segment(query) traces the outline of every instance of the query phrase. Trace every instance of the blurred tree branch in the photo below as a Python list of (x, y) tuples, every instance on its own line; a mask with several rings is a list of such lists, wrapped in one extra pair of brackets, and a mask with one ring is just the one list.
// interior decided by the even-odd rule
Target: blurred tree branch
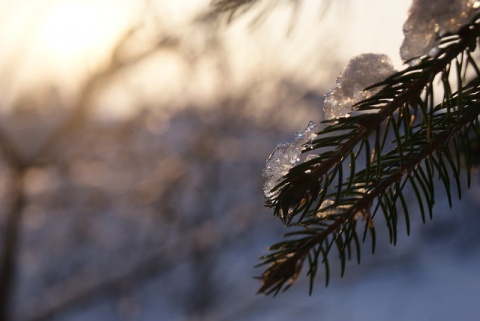
[[(47, 292), (43, 298), (40, 298), (33, 302), (28, 302), (27, 305), (33, 309), (23, 316), (29, 321), (48, 321), (66, 311), (71, 307), (102, 296), (111, 293), (117, 293), (123, 289), (127, 289), (146, 281), (153, 276), (160, 275), (168, 270), (169, 266), (166, 262), (165, 257), (165, 252), (161, 250), (148, 255), (143, 261), (137, 263), (133, 266), (126, 268), (120, 268), (113, 270), (107, 278), (92, 271), (87, 270), (54, 287)], [(165, 259), (159, 260), (160, 256)]]
[(6, 203), (4, 231), (2, 236), (3, 252), (1, 256), (0, 277), (0, 320), (5, 321), (10, 319), (11, 313), (9, 309), (12, 305), (12, 295), (15, 278), (15, 261), (20, 233), (19, 229), (22, 212), (25, 204), (24, 185), (24, 179), (25, 167), (18, 163), (10, 168), (10, 192)]
[(71, 137), (71, 134), (84, 124), (90, 116), (93, 98), (102, 88), (120, 72), (150, 57), (162, 49), (176, 48), (179, 43), (175, 37), (164, 36), (147, 48), (131, 55), (127, 54), (127, 47), (133, 45), (133, 39), (135, 35), (141, 28), (141, 23), (125, 32), (114, 47), (109, 61), (98, 69), (87, 81), (80, 91), (78, 101), (73, 105), (69, 114), (59, 126), (51, 132), (45, 143), (38, 147), (37, 151), (26, 157), (22, 157), (13, 143), (0, 127), (0, 150), (12, 175), (9, 199), (5, 215), (5, 227), (2, 235), (3, 251), (0, 263), (0, 321), (10, 320), (12, 304), (11, 300), (15, 276), (15, 264), (19, 238), (21, 233), (20, 224), (25, 203), (25, 195), (23, 178), (28, 168), (35, 166), (40, 166), (53, 161), (54, 150), (60, 142)]
[[(237, 18), (256, 10), (256, 13), (253, 17), (251, 24), (253, 26), (257, 25), (263, 21), (276, 7), (286, 3), (291, 6), (291, 12), (290, 23), (288, 28), (288, 32), (292, 31), (299, 17), (299, 12), (302, 4), (302, 0), (211, 0), (212, 13), (213, 12), (221, 17), (226, 17), (227, 22), (231, 22)], [(319, 6), (320, 8), (319, 16), (320, 18), (328, 11), (330, 6), (335, 2), (327, 0), (325, 1), (321, 1)]]
[[(136, 27), (127, 31), (119, 40), (113, 50), (108, 63), (103, 66), (92, 75), (87, 81), (82, 88), (79, 95), (79, 101), (73, 106), (72, 110), (66, 120), (59, 125), (50, 136), (48, 140), (40, 147), (37, 153), (33, 158), (34, 160), (42, 162), (44, 157), (51, 153), (59, 140), (63, 140), (69, 133), (82, 126), (88, 118), (91, 112), (92, 104), (92, 100), (97, 92), (101, 91), (102, 87), (108, 84), (109, 80), (113, 79), (117, 74), (127, 68), (130, 68), (157, 53), (162, 49), (170, 49), (178, 47), (179, 43), (178, 39), (166, 35), (148, 48), (129, 57), (126, 53), (127, 45), (134, 45), (130, 42), (141, 27)], [(32, 159), (30, 163), (35, 163)]]

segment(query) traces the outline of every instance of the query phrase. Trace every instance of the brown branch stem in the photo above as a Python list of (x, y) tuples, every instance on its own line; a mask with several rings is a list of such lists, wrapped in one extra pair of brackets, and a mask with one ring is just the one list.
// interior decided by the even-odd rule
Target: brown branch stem
[(8, 198), (3, 237), (3, 250), (0, 263), (0, 321), (7, 321), (11, 319), (12, 307), (13, 303), (12, 301), (15, 278), (15, 265), (20, 232), (21, 216), (25, 204), (24, 185), (24, 178), (25, 168), (21, 167), (12, 167), (11, 187), (10, 194)]

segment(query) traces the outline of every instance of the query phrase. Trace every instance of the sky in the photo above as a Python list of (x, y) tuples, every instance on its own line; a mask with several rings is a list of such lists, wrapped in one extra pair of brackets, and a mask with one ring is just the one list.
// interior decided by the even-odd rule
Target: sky
[[(339, 1), (323, 14), (317, 1), (304, 0), (298, 18), (291, 24), (291, 5), (279, 5), (260, 25), (250, 27), (248, 14), (229, 25), (218, 25), (225, 43), (228, 59), (233, 67), (233, 77), (240, 84), (247, 82), (261, 69), (268, 75), (280, 70), (318, 86), (327, 86), (334, 83), (335, 79), (331, 74), (321, 70), (340, 69), (352, 56), (369, 52), (388, 54), (396, 66), (401, 65), (398, 52), (402, 39), (401, 27), (406, 15), (409, 1), (388, 2), (375, 0), (355, 1)], [(95, 1), (56, 0), (44, 1), (34, 0), (14, 2), (0, 0), (0, 8), (3, 13), (3, 26), (0, 30), (0, 42), (2, 46), (0, 61), (2, 107), (8, 109), (17, 97), (35, 88), (55, 87), (63, 92), (74, 92), (79, 80), (95, 72), (95, 67), (106, 59), (106, 55), (121, 34), (144, 14), (145, 7), (137, 1), (127, 0), (115, 1), (111, 0)], [(192, 32), (188, 25), (194, 17), (208, 6), (209, 1), (197, 0), (167, 1), (152, 1), (160, 27), (181, 36)], [(163, 57), (162, 73), (145, 74), (144, 80), (135, 80), (144, 92), (161, 78), (163, 86), (172, 86), (172, 93), (178, 93), (183, 87), (178, 83), (186, 81), (180, 75), (183, 69), (170, 57)], [(131, 103), (126, 103), (114, 109), (119, 113)], [(204, 84), (208, 71), (196, 80)], [(113, 102), (107, 99), (104, 104), (121, 104), (122, 99)], [(332, 61), (338, 62), (338, 66), (332, 67)], [(203, 89), (202, 93), (213, 91)], [(336, 52), (330, 54), (334, 47)]]

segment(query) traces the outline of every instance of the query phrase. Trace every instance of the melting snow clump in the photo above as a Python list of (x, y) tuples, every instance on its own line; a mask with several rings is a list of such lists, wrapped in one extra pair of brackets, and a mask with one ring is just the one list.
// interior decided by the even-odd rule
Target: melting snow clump
[(292, 143), (280, 143), (266, 161), (262, 174), (264, 182), (263, 187), (264, 194), (267, 199), (272, 200), (279, 194), (279, 191), (273, 191), (271, 190), (280, 183), (288, 172), (300, 159), (300, 155), (302, 151), (308, 148), (312, 141), (317, 135), (317, 124), (311, 120), (305, 130), (296, 132)]
[(334, 201), (331, 199), (325, 199), (321, 204), (319, 208), (319, 210), (316, 215), (319, 218), (323, 218), (336, 213), (335, 209), (333, 208), (334, 209), (331, 208), (327, 210), (327, 208), (334, 205)]
[[(405, 23), (403, 29), (405, 37), (401, 49), (401, 56), (403, 60), (410, 60), (425, 55), (433, 55), (437, 52), (438, 37), (448, 33), (456, 32), (460, 27), (472, 19), (480, 5), (480, 1), (468, 0), (414, 0), (410, 8), (408, 18)], [(411, 64), (416, 64), (414, 60)]]
[(325, 97), (323, 106), (325, 119), (334, 119), (345, 116), (352, 111), (352, 105), (370, 97), (378, 92), (378, 88), (367, 90), (363, 90), (367, 87), (383, 80), (395, 72), (392, 64), (388, 56), (383, 54), (375, 54), (370, 53), (360, 55), (351, 59), (345, 69), (336, 80), (336, 88), (329, 92)]

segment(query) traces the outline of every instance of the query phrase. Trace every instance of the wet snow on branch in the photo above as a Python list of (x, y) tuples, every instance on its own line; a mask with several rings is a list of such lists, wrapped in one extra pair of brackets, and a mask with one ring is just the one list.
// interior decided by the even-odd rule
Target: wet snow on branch
[(352, 58), (345, 69), (336, 80), (336, 88), (329, 92), (325, 97), (323, 108), (325, 119), (333, 119), (345, 116), (352, 111), (352, 105), (377, 93), (379, 89), (377, 88), (370, 90), (363, 90), (367, 87), (383, 80), (387, 77), (394, 73), (394, 69), (388, 56), (381, 54), (376, 54), (368, 53)]
[(266, 161), (263, 171), (263, 181), (264, 179), (263, 189), (266, 199), (273, 200), (280, 192), (271, 190), (280, 183), (288, 172), (300, 159), (300, 155), (302, 151), (308, 148), (312, 141), (317, 135), (317, 124), (311, 120), (305, 130), (296, 132), (294, 138), (293, 142), (287, 143), (280, 143)]
[[(403, 31), (405, 36), (404, 41), (401, 47), (401, 56), (403, 60), (410, 60), (425, 55), (435, 55), (438, 43), (438, 37), (448, 33), (456, 32), (461, 26), (471, 20), (480, 6), (480, 1), (468, 0), (414, 0), (410, 8), (408, 18), (404, 24)], [(415, 64), (415, 60), (411, 63)]]

